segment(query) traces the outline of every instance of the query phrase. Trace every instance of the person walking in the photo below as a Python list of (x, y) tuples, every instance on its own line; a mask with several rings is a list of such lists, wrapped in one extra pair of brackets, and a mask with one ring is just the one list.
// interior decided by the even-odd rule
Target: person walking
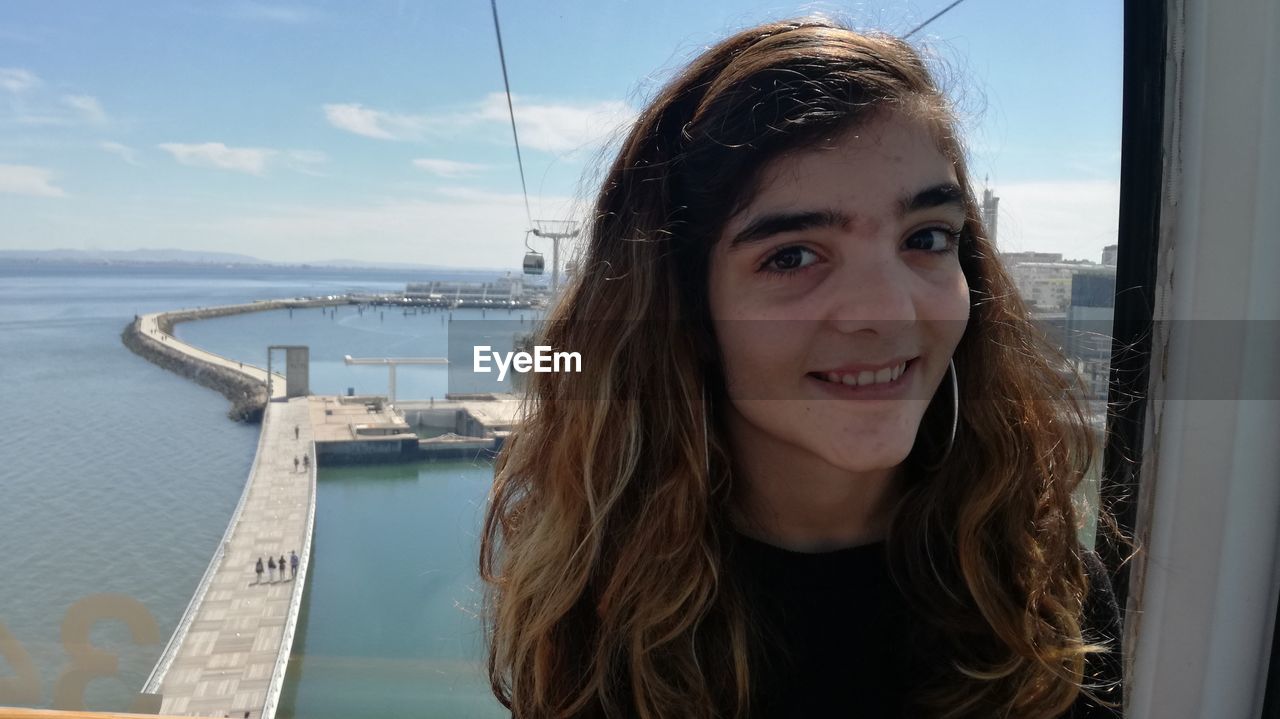
[(299, 468), (299, 459), (296, 455), (293, 460), (294, 464), (295, 472), (297, 472)]
[(303, 455), (303, 470), (309, 470), (310, 463), (309, 459), (309, 455)]
[(273, 584), (275, 582), (275, 578), (276, 564), (274, 557), (270, 557), (268, 560), (268, 566), (269, 570), (270, 580)]
[(299, 425), (295, 425), (295, 439), (299, 438), (300, 429)]
[(280, 578), (281, 582), (286, 580), (285, 573), (285, 558), (283, 554), (279, 556), (278, 563)]
[(256, 563), (255, 570), (257, 578), (255, 583), (260, 585), (264, 569), (263, 561), (261, 557), (259, 557)]
[(290, 554), (290, 558), (291, 578), (296, 577), (296, 574), (299, 563), (299, 559), (294, 550), (291, 550)]

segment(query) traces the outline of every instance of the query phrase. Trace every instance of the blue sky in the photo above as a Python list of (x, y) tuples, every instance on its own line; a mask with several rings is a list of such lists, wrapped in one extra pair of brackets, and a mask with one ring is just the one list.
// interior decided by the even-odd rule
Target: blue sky
[[(244, 253), (283, 263), (339, 259), (508, 268), (520, 262), (526, 225), (488, 0), (326, 2), (6, 0), (0, 7), (0, 249), (185, 249)], [(1103, 245), (1114, 243), (1118, 196), (1122, 37), (1121, 3), (1099, 0), (1070, 3), (967, 0), (912, 39), (941, 58), (945, 83), (965, 113), (972, 173), (989, 178), (1001, 199), (1001, 248), (1047, 250), (1097, 261)], [(674, 71), (720, 37), (756, 22), (818, 11), (865, 26), (903, 33), (946, 5), (948, 1), (869, 4), (632, 0), (545, 2), (505, 0), (499, 8), (533, 215), (549, 219), (568, 219), (591, 197), (610, 140)]]

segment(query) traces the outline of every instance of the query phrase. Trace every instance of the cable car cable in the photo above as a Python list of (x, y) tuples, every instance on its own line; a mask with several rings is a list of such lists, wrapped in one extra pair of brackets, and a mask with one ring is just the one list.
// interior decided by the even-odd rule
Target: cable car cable
[(502, 42), (496, 5), (496, 0), (491, 0), (491, 5), (505, 89), (518, 164), (527, 219), (531, 228), (533, 224), (527, 193), (527, 190), (513, 108), (507, 69), (505, 61), (505, 55)]
[(932, 22), (964, 1), (965, 0), (956, 0), (949, 5), (941, 10), (925, 21), (902, 36), (903, 40), (922, 29)]

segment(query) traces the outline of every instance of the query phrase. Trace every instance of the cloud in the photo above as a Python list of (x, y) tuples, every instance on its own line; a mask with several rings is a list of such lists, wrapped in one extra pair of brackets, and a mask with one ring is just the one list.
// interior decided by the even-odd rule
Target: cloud
[[(296, 259), (296, 247), (306, 247), (308, 257), (350, 257), (356, 247), (362, 259), (473, 267), (518, 266), (525, 252), (524, 238), (528, 226), (522, 197), (519, 193), (501, 194), (456, 188), (427, 199), (387, 198), (363, 204), (316, 204), (277, 206), (203, 226), (197, 232), (215, 237), (224, 246), (253, 249), (257, 256)], [(571, 197), (541, 196), (533, 198), (535, 216), (552, 218), (571, 217)]]
[(104, 141), (99, 144), (100, 149), (120, 157), (131, 165), (140, 166), (136, 158), (136, 151), (132, 148), (117, 142)]
[[(522, 146), (554, 154), (568, 154), (594, 149), (614, 138), (618, 131), (631, 123), (635, 117), (635, 111), (621, 101), (602, 101), (583, 103), (540, 102), (513, 96), (517, 128)], [(451, 139), (468, 131), (479, 130), (492, 137), (510, 122), (505, 93), (491, 93), (482, 100), (459, 112), (430, 114), (402, 114), (375, 109), (356, 103), (323, 105), (326, 117), (333, 126), (362, 136), (384, 140), (411, 141), (434, 137)]]
[(86, 95), (68, 95), (62, 97), (62, 102), (79, 113), (82, 118), (90, 122), (99, 123), (107, 121), (107, 115), (96, 98)]
[(19, 68), (0, 68), (0, 87), (12, 93), (19, 93), (40, 85), (42, 81), (29, 71)]
[(170, 153), (180, 163), (191, 166), (208, 167), (260, 175), (265, 172), (267, 159), (277, 151), (259, 148), (231, 148), (220, 142), (209, 142), (200, 144), (162, 143), (157, 147)]
[(416, 116), (390, 113), (365, 107), (360, 104), (325, 104), (324, 111), (327, 119), (333, 126), (359, 135), (376, 139), (393, 140), (403, 140), (420, 139), (432, 123), (429, 116)]
[(328, 163), (329, 159), (328, 155), (322, 151), (310, 150), (291, 150), (284, 153), (284, 164), (291, 170), (307, 175), (317, 177), (327, 177), (327, 174), (314, 169), (316, 166)]
[(317, 164), (326, 163), (330, 160), (327, 154), (321, 151), (309, 150), (290, 150), (287, 154), (290, 159), (296, 162), (304, 164)]
[[(605, 143), (619, 130), (634, 121), (636, 113), (621, 101), (604, 101), (576, 104), (527, 102), (518, 97), (513, 97), (516, 122), (521, 144), (536, 149), (559, 154), (572, 153)], [(488, 122), (509, 123), (510, 118), (505, 95), (501, 93), (492, 93), (486, 97), (477, 113), (478, 118)]]
[(62, 189), (52, 184), (53, 172), (48, 169), (35, 166), (0, 164), (0, 194), (12, 194), (37, 197), (65, 197), (67, 193)]
[(419, 158), (411, 161), (414, 166), (441, 177), (453, 178), (471, 175), (487, 169), (488, 165), (433, 158)]
[(993, 187), (1000, 200), (997, 227), (997, 244), (1002, 251), (1041, 251), (1062, 252), (1065, 259), (1087, 259), (1100, 262), (1102, 247), (1117, 243), (1119, 208), (1119, 180), (1052, 181), (1019, 182)]
[[(165, 143), (157, 146), (170, 154), (180, 163), (191, 166), (228, 170), (262, 176), (270, 166), (279, 166), (307, 175), (322, 177), (327, 176), (314, 168), (329, 162), (329, 156), (322, 151), (302, 149), (282, 150), (267, 148), (233, 148), (219, 142), (207, 142), (198, 144), (174, 143)], [(104, 143), (103, 149), (115, 152), (115, 148), (107, 148)]]
[(99, 124), (106, 123), (109, 119), (100, 102), (93, 96), (82, 94), (55, 95), (51, 92), (31, 91), (40, 88), (44, 83), (31, 72), (20, 68), (0, 68), (0, 88), (16, 96), (10, 106), (11, 112), (0, 116), (0, 121), (7, 121), (22, 125), (66, 127), (88, 123)]

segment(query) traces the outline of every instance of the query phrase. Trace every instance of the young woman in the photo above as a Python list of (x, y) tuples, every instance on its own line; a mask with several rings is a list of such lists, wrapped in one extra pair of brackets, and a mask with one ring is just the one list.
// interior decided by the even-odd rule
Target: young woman
[(1120, 620), (1104, 568), (1076, 539), (1082, 518), (1071, 500), (1091, 459), (1094, 441), (1056, 360), (1033, 325), (981, 224), (951, 110), (916, 51), (899, 39), (852, 32), (821, 18), (747, 29), (707, 51), (668, 85), (639, 117), (606, 177), (592, 216), (581, 269), (550, 314), (537, 343), (582, 354), (582, 374), (531, 374), (527, 416), (499, 456), (479, 559), (488, 590), (489, 672), (495, 695), (517, 717), (1073, 717), (1118, 715)]

